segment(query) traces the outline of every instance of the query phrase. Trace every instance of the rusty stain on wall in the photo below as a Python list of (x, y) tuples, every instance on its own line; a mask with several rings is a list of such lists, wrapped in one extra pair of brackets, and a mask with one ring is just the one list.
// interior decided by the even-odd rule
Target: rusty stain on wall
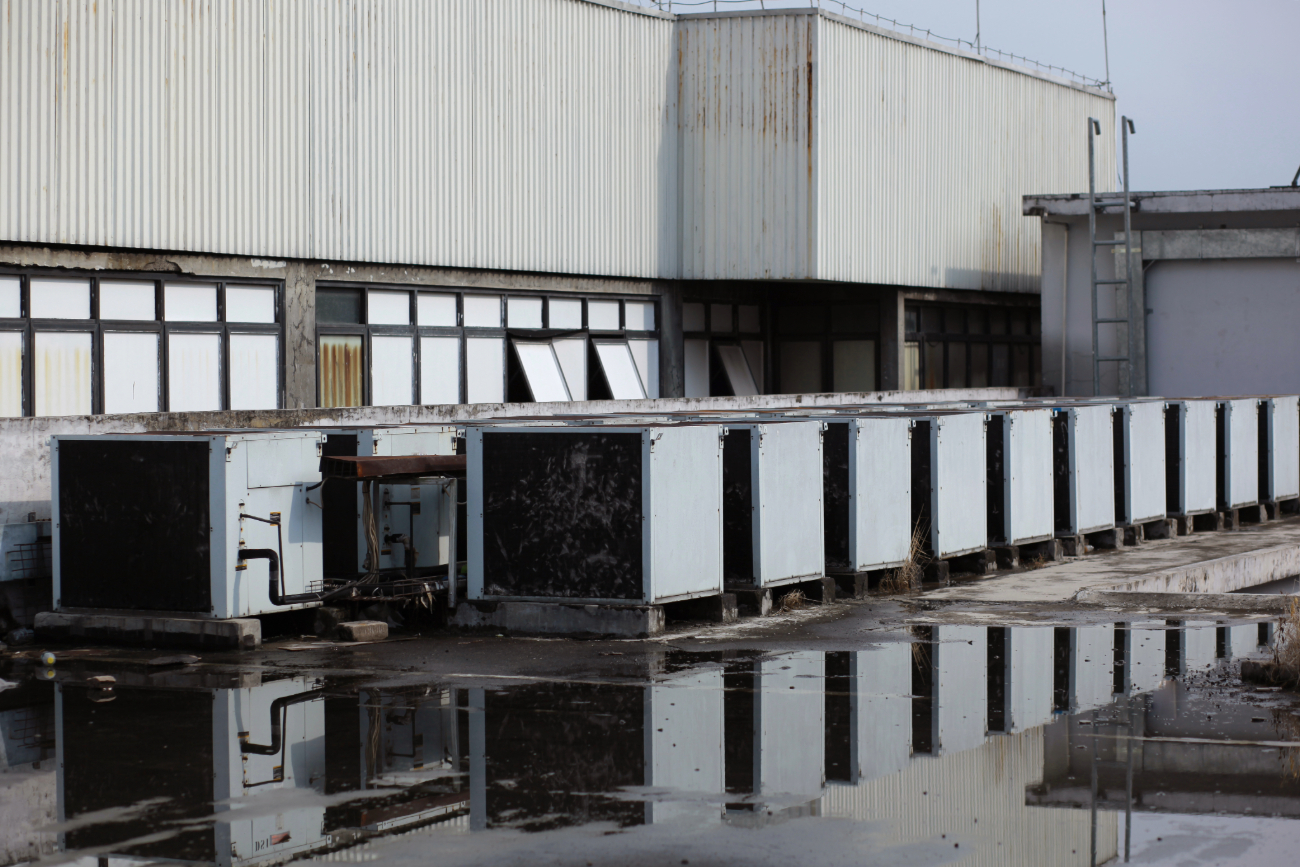
[(362, 337), (353, 335), (322, 335), (320, 339), (320, 406), (328, 408), (358, 406), (363, 404), (362, 385), (363, 361), (362, 354)]

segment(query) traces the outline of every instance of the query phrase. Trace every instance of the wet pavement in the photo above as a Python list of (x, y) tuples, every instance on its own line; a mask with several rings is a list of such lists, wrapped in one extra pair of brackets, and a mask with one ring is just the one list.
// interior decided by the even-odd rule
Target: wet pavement
[(731, 627), (680, 627), (660, 641), (585, 641), (448, 634), (363, 646), (291, 650), (308, 642), (283, 640), (250, 655), (206, 655), (194, 665), (152, 664), (162, 652), (63, 648), (52, 667), (30, 654), (1, 662), (0, 721), (0, 863), (77, 860), (86, 866), (163, 860), (248, 866), (290, 859), (423, 864), (1090, 864), (1125, 859), (1144, 864), (1293, 863), (1300, 837), (1300, 699), (1289, 693), (1243, 686), (1234, 673), (1240, 659), (1269, 657), (1273, 630), (1264, 619), (1115, 621), (1115, 612), (949, 607), (874, 601), (801, 611)]

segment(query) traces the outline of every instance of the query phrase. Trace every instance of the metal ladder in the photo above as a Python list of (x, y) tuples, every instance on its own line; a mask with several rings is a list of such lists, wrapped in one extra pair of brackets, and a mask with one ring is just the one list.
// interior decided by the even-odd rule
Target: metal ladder
[[(1098, 864), (1098, 801), (1102, 794), (1099, 778), (1099, 770), (1106, 767), (1125, 770), (1125, 807), (1124, 842), (1122, 860), (1126, 863), (1130, 861), (1134, 775), (1134, 751), (1135, 735), (1134, 703), (1140, 701), (1139, 697), (1129, 695), (1119, 698), (1115, 704), (1116, 716), (1108, 720), (1103, 720), (1095, 709), (1091, 712), (1090, 755), (1090, 863), (1094, 867)], [(1113, 728), (1113, 747), (1117, 754), (1120, 743), (1124, 745), (1125, 756), (1124, 760), (1099, 758), (1098, 729), (1104, 725)]]
[[(1135, 130), (1132, 120), (1124, 116), (1121, 120), (1123, 147), (1123, 196), (1097, 194), (1094, 138), (1102, 133), (1097, 118), (1088, 118), (1089, 200), (1089, 224), (1090, 242), (1093, 381), (1093, 396), (1100, 396), (1100, 376), (1102, 363), (1117, 362), (1124, 364), (1119, 389), (1126, 396), (1134, 393), (1135, 373), (1133, 361), (1135, 328), (1141, 326), (1141, 318), (1135, 315), (1132, 266), (1131, 201), (1129, 192), (1128, 135)], [(1124, 277), (1120, 279), (1098, 279), (1097, 248), (1112, 248), (1124, 245)], [(1123, 206), (1124, 230), (1123, 239), (1097, 240), (1097, 215), (1107, 208)], [(1125, 287), (1124, 302), (1128, 316), (1100, 317), (1098, 291), (1100, 286)], [(1100, 356), (1099, 335), (1101, 325), (1126, 325), (1123, 354)]]

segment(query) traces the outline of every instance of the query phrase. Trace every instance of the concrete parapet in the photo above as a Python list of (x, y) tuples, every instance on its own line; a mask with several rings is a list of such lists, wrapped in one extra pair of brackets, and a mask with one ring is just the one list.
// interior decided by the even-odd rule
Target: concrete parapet
[(1149, 609), (1160, 612), (1190, 610), (1275, 615), (1288, 613), (1293, 597), (1277, 594), (1213, 593), (1168, 593), (1135, 591), (1083, 590), (1076, 595), (1076, 601), (1087, 604), (1104, 605), (1108, 607)]
[(41, 613), (36, 616), (34, 629), (39, 638), (57, 641), (141, 645), (156, 647), (173, 647), (250, 650), (261, 647), (261, 622), (255, 618), (240, 618), (221, 620), (164, 616), (142, 613), (85, 613), (58, 611)]
[(466, 601), (459, 604), (451, 621), (452, 626), (474, 629), (498, 629), (513, 633), (534, 634), (605, 635), (623, 637), (646, 637), (662, 634), (665, 624), (665, 614), (663, 605), (574, 604), (559, 602), (506, 601), (483, 602)]

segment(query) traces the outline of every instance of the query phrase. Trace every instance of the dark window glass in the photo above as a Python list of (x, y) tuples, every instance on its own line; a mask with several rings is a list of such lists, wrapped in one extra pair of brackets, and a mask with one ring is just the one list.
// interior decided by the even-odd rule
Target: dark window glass
[(1034, 336), (1037, 336), (1041, 334), (1041, 317), (1037, 313), (1037, 311), (1031, 311), (1029, 318), (1029, 333)]
[(972, 310), (967, 312), (967, 320), (968, 332), (972, 334), (982, 334), (987, 332), (987, 312), (983, 310)]
[(1009, 346), (1005, 344), (992, 344), (991, 349), (991, 379), (989, 383), (991, 387), (1004, 387), (1011, 384)]
[(1024, 310), (1013, 310), (1011, 313), (1011, 334), (1016, 335), (1024, 335), (1028, 334), (1028, 313)]
[(938, 333), (942, 331), (942, 309), (938, 308), (929, 307), (925, 308), (921, 308), (921, 331), (928, 333)]
[(778, 330), (784, 333), (821, 333), (826, 329), (825, 312), (825, 307), (819, 306), (780, 307), (776, 312)]
[(989, 311), (989, 334), (1007, 334), (1006, 319), (1006, 311), (1002, 310)]
[(1031, 384), (1035, 387), (1041, 386), (1042, 374), (1042, 351), (1041, 344), (1032, 344), (1032, 369)]
[(969, 347), (970, 356), (969, 373), (969, 385), (974, 388), (985, 387), (989, 386), (989, 348), (987, 343), (971, 343)]
[(943, 343), (938, 341), (929, 341), (924, 344), (924, 360), (923, 365), (924, 389), (938, 389), (944, 387), (943, 382), (944, 365), (943, 354)]
[(914, 333), (918, 331), (919, 316), (917, 308), (905, 308), (905, 331), (908, 333)]
[(317, 323), (336, 324), (359, 324), (362, 320), (361, 295), (359, 289), (319, 288), (316, 292), (316, 319)]
[(832, 306), (831, 315), (831, 330), (838, 332), (876, 332), (878, 328), (878, 307), (873, 304), (844, 304)]
[(1013, 344), (1012, 351), (1012, 386), (1025, 387), (1031, 385), (1030, 370), (1030, 348), (1028, 344)]
[(966, 353), (967, 345), (963, 342), (949, 342), (948, 347), (948, 369), (947, 388), (963, 388), (967, 386), (966, 375)]
[(948, 309), (945, 313), (945, 332), (952, 334), (957, 334), (964, 333), (965, 329), (965, 311), (961, 309)]

